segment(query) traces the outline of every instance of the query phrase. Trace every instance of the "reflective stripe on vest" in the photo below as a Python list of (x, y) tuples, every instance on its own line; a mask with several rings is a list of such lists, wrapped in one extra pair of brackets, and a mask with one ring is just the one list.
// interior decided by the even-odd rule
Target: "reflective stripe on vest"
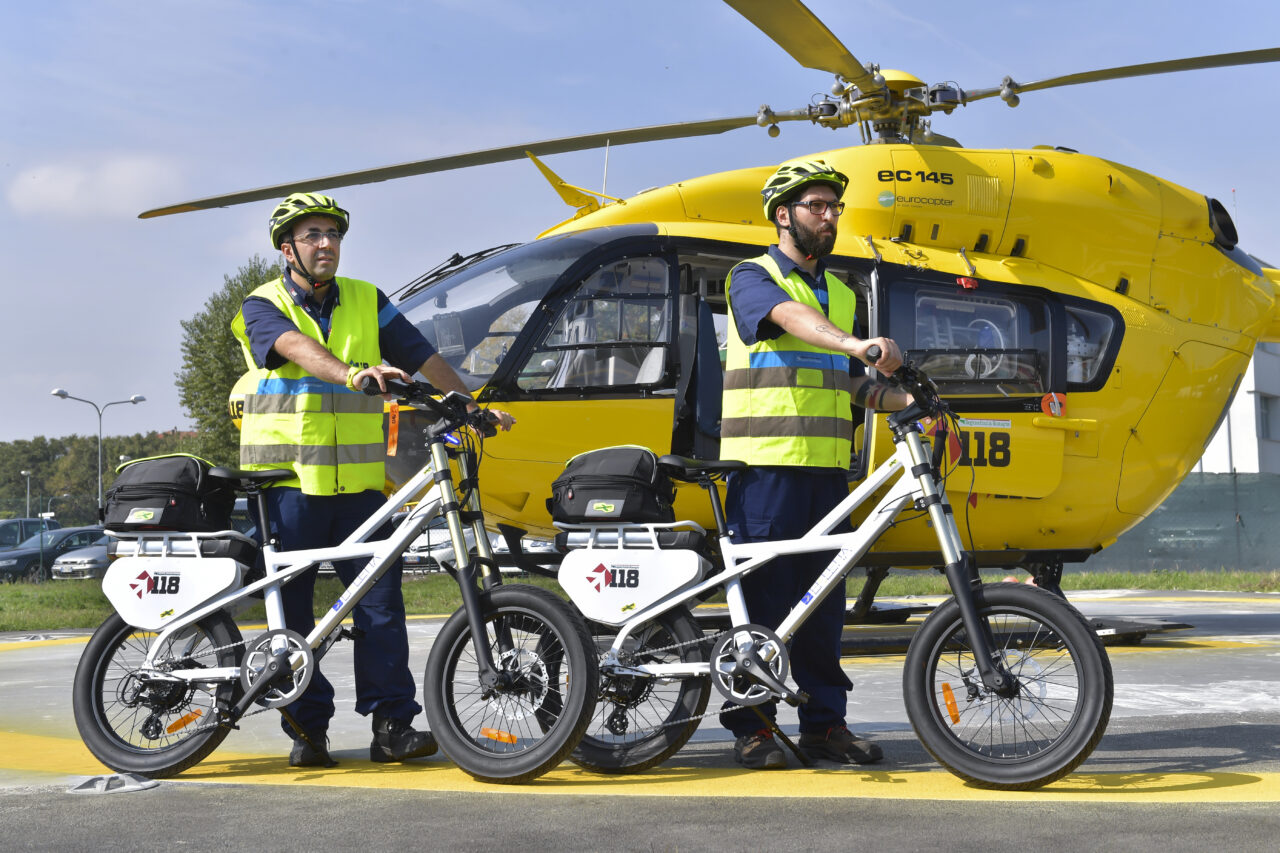
[[(853, 436), (850, 357), (810, 345), (789, 334), (747, 346), (737, 334), (736, 324), (730, 321), (722, 409), (720, 458), (737, 459), (756, 465), (783, 465), (848, 469)], [(792, 299), (825, 314), (839, 330), (852, 330), (857, 308), (853, 291), (831, 273), (827, 272), (828, 304), (825, 311), (814, 292), (795, 271), (784, 277), (775, 259), (767, 255), (744, 262), (760, 265)]]
[[(250, 470), (285, 468), (294, 471), (296, 479), (282, 481), (279, 485), (299, 487), (308, 495), (329, 495), (384, 488), (385, 479), (385, 442), (381, 398), (353, 392), (343, 385), (320, 380), (291, 361), (274, 370), (258, 370), (254, 364), (242, 315), (238, 313), (231, 325), (248, 362), (260, 378), (245, 396), (241, 433), (241, 467)], [(315, 320), (293, 301), (281, 278), (261, 286), (250, 295), (270, 300), (303, 333), (324, 345), (333, 355), (352, 367), (381, 363), (376, 288), (367, 282), (338, 278), (339, 304), (334, 307), (327, 341)]]

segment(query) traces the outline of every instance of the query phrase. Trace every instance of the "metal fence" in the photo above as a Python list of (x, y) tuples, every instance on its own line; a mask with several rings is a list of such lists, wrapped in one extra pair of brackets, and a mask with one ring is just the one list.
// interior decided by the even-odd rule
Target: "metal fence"
[(1280, 569), (1280, 474), (1227, 474), (1193, 473), (1144, 521), (1123, 535), (1115, 544), (1090, 558), (1081, 568), (1093, 570), (1141, 571), (1162, 570), (1234, 570), (1267, 571)]

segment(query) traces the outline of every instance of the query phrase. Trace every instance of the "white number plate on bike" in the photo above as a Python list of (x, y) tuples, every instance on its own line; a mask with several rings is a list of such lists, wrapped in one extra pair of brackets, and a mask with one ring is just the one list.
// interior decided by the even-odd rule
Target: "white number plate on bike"
[(239, 563), (228, 557), (122, 557), (112, 563), (103, 579), (103, 591), (119, 615), (129, 624), (145, 630), (159, 630), (179, 616), (221, 593), (239, 585), (241, 579)]
[(588, 619), (610, 625), (620, 625), (637, 613), (670, 593), (699, 580), (703, 570), (703, 560), (696, 552), (684, 550), (613, 549), (584, 549), (571, 551), (562, 561), (558, 575), (559, 583), (577, 607)]

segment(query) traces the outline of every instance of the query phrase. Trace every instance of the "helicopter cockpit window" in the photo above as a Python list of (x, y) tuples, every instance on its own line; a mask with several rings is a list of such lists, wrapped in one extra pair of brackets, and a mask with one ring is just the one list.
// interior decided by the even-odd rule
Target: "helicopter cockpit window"
[(474, 391), (487, 383), (551, 287), (571, 264), (611, 235), (608, 228), (592, 232), (538, 241), (495, 254), (430, 284), (427, 288), (411, 294), (398, 305), (399, 310), (415, 325), (457, 372), (469, 389)]
[(941, 392), (954, 395), (973, 394), (1009, 396), (1044, 394), (1049, 386), (1050, 321), (1048, 305), (1038, 298), (1013, 296), (987, 291), (969, 291), (906, 283), (892, 288), (891, 334), (939, 385)]
[(522, 390), (573, 389), (655, 384), (661, 382), (666, 374), (671, 333), (671, 303), (668, 262), (660, 258), (644, 257), (612, 262), (591, 273), (567, 301), (521, 371), (517, 381)]
[(1095, 382), (1109, 350), (1116, 324), (1114, 319), (1109, 315), (1075, 306), (1068, 306), (1066, 310), (1067, 326), (1067, 383), (1087, 385)]

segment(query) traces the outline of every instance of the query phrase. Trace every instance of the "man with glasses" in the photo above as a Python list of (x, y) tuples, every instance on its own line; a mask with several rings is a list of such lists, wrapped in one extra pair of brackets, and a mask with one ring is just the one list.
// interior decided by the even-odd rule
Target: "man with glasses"
[[(269, 231), (273, 246), (282, 252), (287, 267), (282, 276), (255, 289), (245, 299), (231, 327), (258, 382), (246, 393), (241, 428), (241, 466), (248, 470), (290, 469), (296, 477), (273, 484), (266, 492), (273, 531), (285, 551), (337, 545), (383, 505), (384, 476), (383, 398), (358, 391), (367, 379), (386, 392), (386, 377), (406, 381), (417, 371), (443, 392), (470, 393), (453, 369), (372, 283), (337, 276), (342, 242), (349, 228), (349, 215), (328, 196), (298, 192), (281, 201), (270, 218)], [(399, 560), (354, 608), (356, 712), (372, 716), (371, 761), (389, 762), (431, 755), (438, 749), (431, 733), (415, 731), (410, 723), (421, 710), (410, 668)], [(326, 733), (335, 709), (333, 687), (319, 670), (302, 696), (288, 706), (281, 726), (295, 741), (290, 757), (291, 766), (331, 766)], [(313, 628), (314, 569), (282, 587), (286, 626), (305, 636)], [(349, 586), (362, 567), (347, 560), (334, 565), (338, 576)], [(510, 429), (511, 416), (498, 412), (502, 429)]]
[[(751, 467), (729, 476), (726, 500), (727, 522), (734, 542), (799, 538), (847, 495), (854, 426), (850, 406), (898, 410), (908, 403), (907, 395), (867, 376), (850, 373), (856, 359), (888, 374), (901, 365), (901, 352), (893, 340), (881, 337), (865, 340), (854, 337), (855, 297), (851, 289), (826, 269), (822, 259), (833, 251), (848, 179), (821, 161), (784, 163), (762, 187), (765, 215), (776, 227), (779, 242), (761, 256), (738, 264), (729, 274), (727, 292), (731, 315), (723, 396), (720, 457), (748, 462)], [(831, 593), (795, 635), (790, 646), (791, 672), (800, 690), (810, 698), (799, 707), (800, 745), (810, 756), (846, 763), (869, 763), (882, 759), (881, 747), (848, 731), (845, 721), (847, 694), (852, 686), (840, 665), (840, 643), (845, 611), (844, 594)], [(830, 553), (780, 557), (742, 579), (747, 610), (753, 622), (774, 629), (826, 567)], [(735, 736), (734, 760), (751, 769), (785, 768), (786, 756), (754, 709), (726, 706), (719, 719)], [(770, 720), (776, 720), (776, 703), (756, 706)], [(882, 351), (873, 365), (866, 354), (872, 344)]]

